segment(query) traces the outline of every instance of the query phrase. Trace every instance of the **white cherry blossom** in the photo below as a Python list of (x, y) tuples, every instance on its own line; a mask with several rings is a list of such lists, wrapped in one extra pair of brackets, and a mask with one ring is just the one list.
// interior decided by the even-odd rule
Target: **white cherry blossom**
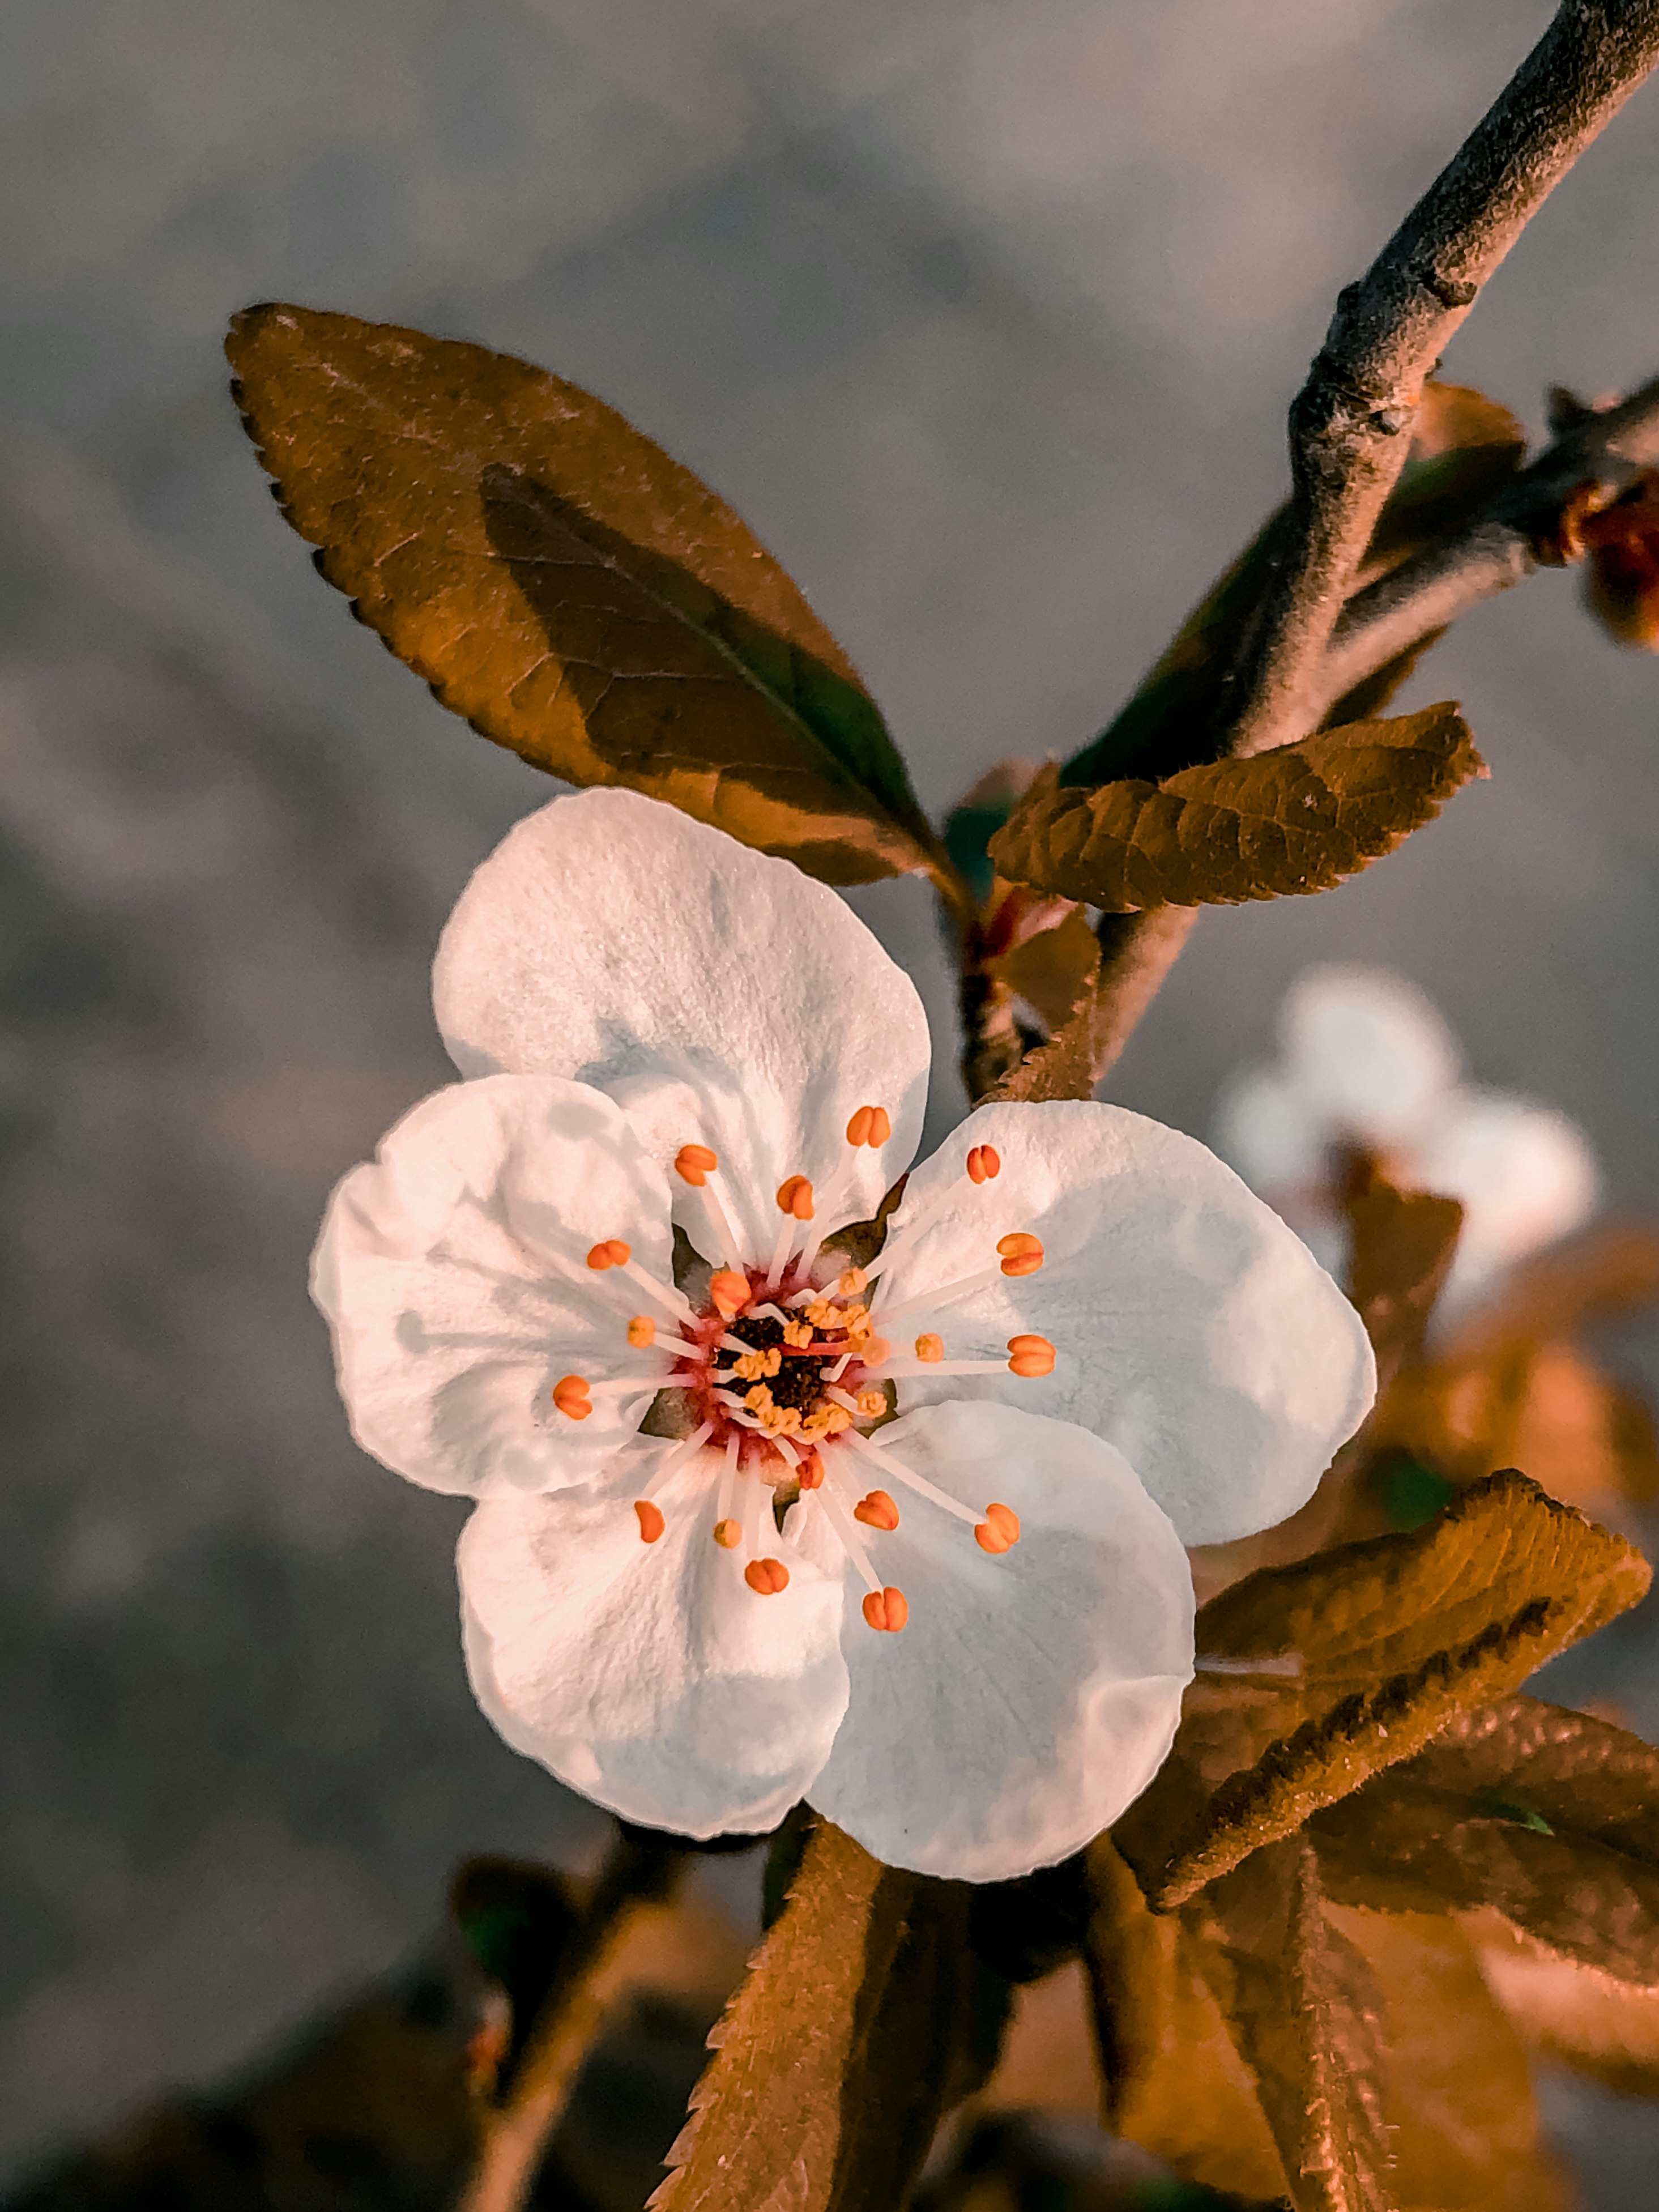
[(795, 870), (641, 796), (605, 790), (556, 800), (520, 825), (477, 873), (446, 929), (434, 973), (437, 1018), (463, 1080), (418, 1104), (334, 1194), (314, 1260), (313, 1291), (333, 1329), (340, 1385), (359, 1443), (410, 1480), (478, 1500), (459, 1547), (467, 1665), (478, 1700), (507, 1741), (623, 1817), (696, 1836), (767, 1829), (803, 1796), (890, 1863), (974, 1880), (1004, 1878), (1064, 1856), (1117, 1817), (1164, 1759), (1192, 1667), (1192, 1586), (1182, 1545), (1244, 1535), (1294, 1510), (1370, 1403), (1370, 1355), (1351, 1307), (1279, 1219), (1197, 1142), (1119, 1109), (1085, 1103), (981, 1108), (909, 1177), (876, 1254), (836, 1234), (874, 1218), (919, 1141), (929, 1056), (915, 989), (839, 897)]
[(1331, 963), (1306, 969), (1283, 1001), (1279, 1018), (1279, 1061), (1272, 1067), (1248, 1066), (1233, 1078), (1218, 1103), (1212, 1139), (1218, 1152), (1296, 1228), (1325, 1266), (1338, 1273), (1346, 1261), (1347, 1234), (1339, 1198), (1344, 1174), (1359, 1155), (1372, 1158), (1397, 1186), (1458, 1198), (1466, 1208), (1458, 1248), (1442, 1303), (1442, 1315), (1456, 1312), (1491, 1288), (1508, 1267), (1583, 1224), (1599, 1206), (1601, 1182), (1589, 1139), (1565, 1115), (1523, 1098), (1465, 1083), (1458, 1043), (1431, 1000), (1407, 980), (1385, 969)]

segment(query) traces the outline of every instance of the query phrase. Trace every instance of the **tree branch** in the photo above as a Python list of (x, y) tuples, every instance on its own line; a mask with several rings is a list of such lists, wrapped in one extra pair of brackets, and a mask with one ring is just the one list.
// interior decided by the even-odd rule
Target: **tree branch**
[(1341, 293), (1324, 345), (1290, 412), (1292, 506), (1275, 581), (1237, 683), (1224, 750), (1249, 756), (1308, 733), (1310, 691), (1376, 520), (1404, 462), (1425, 380), (1491, 276), (1550, 191), (1659, 60), (1659, 0), (1564, 0), (1549, 27), (1503, 94), (1390, 240), (1364, 277)]
[[(1364, 277), (1341, 293), (1323, 346), (1289, 416), (1293, 494), (1272, 585), (1224, 690), (1212, 757), (1254, 754), (1309, 733), (1334, 700), (1462, 608), (1521, 578), (1535, 555), (1524, 511), (1503, 507), (1457, 540), (1459, 559), (1437, 548), (1364, 595), (1327, 660), (1358, 565), (1407, 453), (1424, 383), (1489, 278), (1548, 194), (1659, 61), (1659, 0), (1563, 0), (1548, 29), (1461, 149), (1413, 210)], [(991, 1097), (1032, 1099), (1085, 1097), (1115, 1061), (1182, 949), (1196, 911), (1167, 908), (1101, 921), (1102, 967), (1094, 995), (1066, 1026), (996, 1085)], [(1601, 425), (1600, 466), (1636, 472), (1652, 438), (1647, 386)], [(1547, 462), (1565, 463), (1571, 434), (1522, 478), (1543, 501)]]
[(1567, 502), (1580, 495), (1591, 513), (1611, 502), (1645, 470), (1659, 468), (1659, 381), (1656, 377), (1613, 407), (1589, 415), (1549, 446), (1463, 530), (1419, 555), (1346, 602), (1309, 696), (1309, 708), (1316, 722), (1358, 684), (1434, 631), (1444, 628), (1480, 602), (1525, 580), (1539, 565), (1538, 546), (1555, 536)]

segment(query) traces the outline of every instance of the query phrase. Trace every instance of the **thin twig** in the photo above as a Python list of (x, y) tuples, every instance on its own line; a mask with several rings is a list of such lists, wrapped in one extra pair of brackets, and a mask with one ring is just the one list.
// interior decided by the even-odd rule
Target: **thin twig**
[(1180, 952), (1199, 914), (1197, 908), (1164, 906), (1139, 914), (1103, 916), (1096, 931), (1101, 947), (1101, 968), (1093, 990), (1085, 1005), (1049, 1041), (1036, 1048), (974, 1103), (1006, 1100), (1040, 1101), (1086, 1098), (1100, 1078), (1112, 1066)]
[(1407, 455), (1425, 381), (1492, 274), (1545, 198), (1659, 60), (1659, 0), (1564, 0), (1549, 27), (1498, 99), (1359, 281), (1342, 292), (1324, 344), (1290, 413), (1292, 505), (1273, 589), (1229, 712), (1224, 750), (1245, 757), (1304, 735), (1313, 726), (1308, 696), (1373, 528)]
[(595, 1884), (570, 1960), (537, 2021), (507, 2101), (486, 2123), (475, 2171), (455, 2212), (519, 2212), (526, 2204), (546, 2148), (566, 2108), (580, 2066), (631, 1972), (629, 1954), (643, 1918), (662, 1909), (687, 1861), (684, 1850), (667, 1839), (624, 1832), (613, 1849)]
[(1617, 497), (1643, 471), (1659, 468), (1659, 379), (1652, 380), (1615, 406), (1589, 416), (1550, 445), (1461, 532), (1427, 550), (1347, 601), (1308, 699), (1311, 713), (1319, 720), (1350, 690), (1433, 631), (1443, 628), (1480, 603), (1525, 580), (1538, 567), (1538, 544), (1553, 537), (1568, 500), (1587, 492), (1591, 511)]
[[(1463, 565), (1454, 583), (1439, 577), (1432, 553), (1404, 568), (1356, 621), (1370, 631), (1363, 647), (1357, 629), (1336, 642), (1350, 669), (1325, 676), (1328, 647), (1377, 518), (1406, 459), (1425, 381), (1490, 276), (1545, 198), (1659, 60), (1659, 0), (1564, 0), (1548, 29), (1461, 149), (1407, 217), (1364, 277), (1342, 292), (1322, 351), (1290, 414), (1293, 495), (1271, 586), (1224, 695), (1212, 757), (1253, 754), (1309, 733), (1329, 704), (1456, 611), (1459, 591), (1472, 603), (1523, 575), (1512, 533), (1525, 520), (1511, 514), (1471, 544), (1463, 532)], [(997, 1084), (993, 1097), (1049, 1098), (1084, 1096), (1111, 1068), (1176, 960), (1196, 917), (1194, 909), (1166, 908), (1102, 921), (1102, 972), (1091, 1002), (1069, 1025)], [(1408, 576), (1422, 595), (1410, 616), (1401, 615)], [(1626, 427), (1645, 452), (1645, 410)], [(1386, 652), (1385, 620), (1402, 633)]]

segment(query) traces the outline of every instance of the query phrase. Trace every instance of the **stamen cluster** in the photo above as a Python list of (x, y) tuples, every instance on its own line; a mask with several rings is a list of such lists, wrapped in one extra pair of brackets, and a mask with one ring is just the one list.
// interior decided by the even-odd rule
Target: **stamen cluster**
[[(624, 1239), (607, 1238), (589, 1249), (586, 1264), (595, 1274), (620, 1273), (674, 1322), (670, 1334), (652, 1313), (635, 1312), (625, 1322), (627, 1344), (669, 1354), (669, 1366), (654, 1376), (620, 1375), (598, 1383), (568, 1374), (554, 1384), (551, 1401), (559, 1417), (578, 1422), (591, 1415), (594, 1389), (637, 1395), (641, 1406), (677, 1395), (688, 1431), (678, 1448), (662, 1459), (634, 1507), (642, 1541), (657, 1542), (667, 1525), (655, 1497), (693, 1456), (707, 1462), (714, 1494), (711, 1539), (724, 1550), (744, 1554), (743, 1581), (757, 1595), (777, 1595), (789, 1586), (789, 1568), (771, 1549), (777, 1536), (798, 1548), (800, 1528), (786, 1529), (786, 1515), (820, 1511), (868, 1589), (862, 1612), (872, 1628), (896, 1632), (908, 1620), (908, 1601), (876, 1571), (866, 1531), (885, 1534), (900, 1528), (900, 1510), (886, 1481), (912, 1491), (969, 1525), (983, 1552), (999, 1557), (1020, 1540), (1018, 1515), (996, 1501), (977, 1514), (902, 1463), (879, 1443), (878, 1432), (894, 1415), (902, 1379), (1004, 1371), (1000, 1360), (946, 1360), (944, 1338), (934, 1329), (916, 1334), (910, 1355), (898, 1354), (884, 1328), (917, 1310), (943, 1307), (996, 1278), (1030, 1276), (1043, 1265), (1042, 1241), (1028, 1231), (1007, 1231), (994, 1243), (995, 1260), (967, 1279), (900, 1303), (890, 1296), (896, 1258), (927, 1221), (914, 1218), (869, 1272), (854, 1265), (828, 1271), (818, 1197), (806, 1176), (790, 1175), (775, 1193), (781, 1228), (767, 1261), (744, 1255), (720, 1189), (719, 1155), (706, 1145), (686, 1143), (673, 1163), (682, 1184), (700, 1195), (721, 1265), (711, 1274), (701, 1304), (639, 1267)], [(1026, 1333), (1010, 1340), (1006, 1370), (1027, 1379), (1051, 1372), (1055, 1352), (1046, 1338)], [(880, 1147), (891, 1133), (885, 1109), (860, 1107), (846, 1127), (848, 1148)], [(994, 1182), (1002, 1164), (993, 1147), (977, 1145), (966, 1155), (962, 1175), (975, 1192)], [(823, 1218), (833, 1222), (846, 1194), (831, 1186)]]

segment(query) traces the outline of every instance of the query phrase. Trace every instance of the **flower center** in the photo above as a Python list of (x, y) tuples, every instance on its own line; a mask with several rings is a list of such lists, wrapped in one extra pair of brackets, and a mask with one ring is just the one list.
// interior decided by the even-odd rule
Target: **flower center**
[[(623, 1330), (629, 1346), (667, 1358), (653, 1374), (561, 1377), (551, 1391), (556, 1416), (579, 1421), (591, 1415), (595, 1390), (635, 1399), (642, 1415), (662, 1391), (679, 1393), (691, 1416), (690, 1433), (659, 1460), (633, 1505), (641, 1540), (656, 1543), (668, 1525), (658, 1498), (690, 1460), (700, 1462), (708, 1478), (710, 1537), (740, 1565), (743, 1586), (758, 1596), (786, 1590), (791, 1572), (775, 1548), (799, 1550), (806, 1522), (820, 1516), (867, 1588), (862, 1614), (871, 1628), (894, 1633), (909, 1617), (903, 1593), (881, 1577), (872, 1547), (902, 1522), (894, 1488), (922, 1497), (969, 1527), (982, 1551), (997, 1557), (1019, 1541), (1018, 1516), (996, 1501), (975, 1512), (895, 1457), (878, 1439), (907, 1378), (1007, 1372), (1030, 1378), (1053, 1370), (1054, 1346), (1034, 1334), (1011, 1338), (1006, 1359), (949, 1360), (937, 1329), (917, 1334), (911, 1354), (896, 1353), (885, 1331), (906, 1315), (941, 1310), (1000, 1276), (1025, 1277), (1042, 1267), (1042, 1244), (1030, 1231), (988, 1230), (988, 1263), (958, 1281), (896, 1303), (890, 1294), (896, 1260), (962, 1188), (951, 1183), (888, 1244), (872, 1270), (847, 1266), (832, 1277), (821, 1263), (824, 1238), (817, 1196), (805, 1176), (790, 1176), (775, 1194), (781, 1228), (766, 1259), (744, 1255), (720, 1189), (718, 1154), (705, 1145), (686, 1144), (674, 1163), (682, 1182), (700, 1194), (720, 1258), (701, 1309), (635, 1264), (629, 1244), (612, 1238), (592, 1247), (586, 1265), (597, 1276), (617, 1275), (647, 1294), (657, 1312), (633, 1312)], [(880, 1146), (891, 1133), (884, 1109), (865, 1107), (847, 1125), (848, 1147)], [(994, 1148), (978, 1145), (966, 1153), (962, 1176), (976, 1193), (994, 1185), (1002, 1164)], [(848, 1194), (833, 1183), (826, 1195), (829, 1219)]]
[(699, 1414), (710, 1425), (711, 1441), (720, 1445), (728, 1429), (738, 1431), (739, 1461), (778, 1488), (799, 1489), (799, 1454), (845, 1432), (856, 1420), (876, 1420), (890, 1411), (887, 1393), (873, 1382), (872, 1369), (889, 1347), (872, 1334), (867, 1306), (859, 1299), (867, 1280), (860, 1270), (846, 1271), (830, 1286), (811, 1283), (776, 1297), (757, 1267), (739, 1279), (732, 1270), (712, 1285), (714, 1313), (699, 1316), (700, 1329), (711, 1338), (703, 1364), (693, 1366), (686, 1379)]

